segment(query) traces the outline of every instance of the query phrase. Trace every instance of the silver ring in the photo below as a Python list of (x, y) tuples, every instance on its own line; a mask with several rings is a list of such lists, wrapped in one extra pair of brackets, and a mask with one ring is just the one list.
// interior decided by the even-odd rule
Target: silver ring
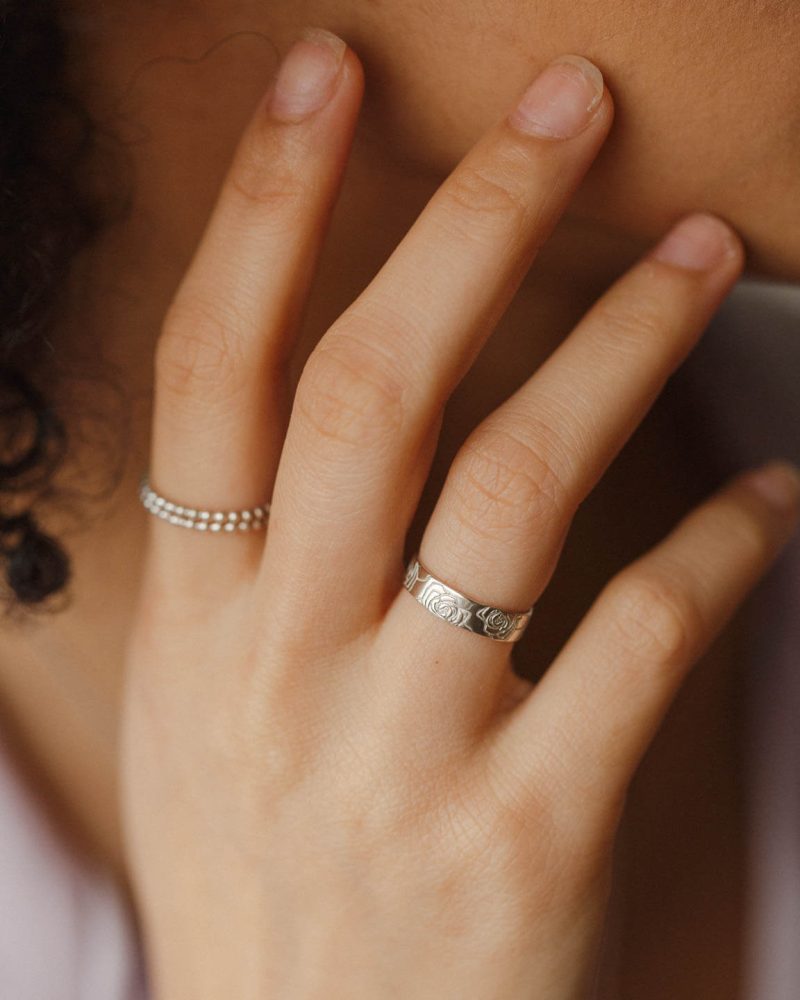
[(139, 490), (139, 497), (144, 507), (149, 513), (166, 521), (171, 524), (204, 532), (245, 532), (264, 529), (270, 509), (269, 503), (244, 510), (224, 511), (193, 508), (170, 500), (160, 495), (150, 486), (147, 473), (142, 478)]
[(416, 554), (409, 563), (403, 585), (421, 605), (441, 619), (466, 630), (498, 641), (513, 642), (519, 639), (527, 626), (532, 615), (533, 607), (524, 612), (508, 611), (476, 602), (433, 576), (420, 563)]

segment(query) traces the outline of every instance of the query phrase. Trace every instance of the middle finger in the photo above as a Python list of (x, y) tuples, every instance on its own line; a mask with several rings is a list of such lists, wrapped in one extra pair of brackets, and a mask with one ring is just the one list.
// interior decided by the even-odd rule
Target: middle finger
[(274, 566), (277, 592), (304, 594), (304, 621), (332, 620), (330, 601), (341, 593), (342, 573), (347, 570), (347, 613), (334, 616), (337, 629), (362, 628), (369, 616), (378, 619), (396, 588), (405, 535), (429, 470), (437, 416), (510, 302), (542, 243), (547, 239), (608, 133), (614, 111), (599, 70), (581, 57), (567, 55), (548, 67), (526, 92), (515, 110), (481, 139), (443, 184), (377, 276), (323, 337), (310, 356), (299, 382), (272, 501), (271, 524), (264, 566), (265, 582), (269, 590)]

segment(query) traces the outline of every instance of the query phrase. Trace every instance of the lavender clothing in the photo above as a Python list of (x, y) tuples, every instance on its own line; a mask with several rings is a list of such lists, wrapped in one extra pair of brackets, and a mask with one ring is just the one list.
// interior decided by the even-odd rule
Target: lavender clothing
[(61, 841), (38, 800), (17, 771), (4, 739), (0, 739), (0, 996), (5, 1000), (144, 1000), (147, 994), (142, 954), (129, 919), (108, 873), (84, 863)]
[[(5, 1000), (145, 1000), (147, 989), (142, 953), (131, 924), (108, 874), (79, 860), (57, 836), (34, 793), (18, 775), (6, 748), (0, 739), (0, 996)], [(757, 592), (762, 626), (754, 639), (749, 684), (748, 760), (750, 872), (746, 973), (742, 996), (748, 1000), (792, 1000), (800, 995), (800, 729), (800, 541), (797, 535)], [(681, 376), (690, 379), (706, 412), (704, 431), (716, 436), (722, 451), (729, 453), (732, 471), (782, 455), (800, 463), (800, 288), (741, 281), (681, 370)]]
[[(747, 771), (750, 871), (746, 971), (742, 997), (748, 1000), (795, 1000), (800, 994), (800, 536), (797, 532), (755, 595), (760, 626), (753, 637), (747, 676)], [(800, 286), (742, 281), (732, 293), (686, 366), (686, 374), (706, 396), (711, 431), (737, 467), (757, 464), (773, 457), (787, 457), (800, 466)]]

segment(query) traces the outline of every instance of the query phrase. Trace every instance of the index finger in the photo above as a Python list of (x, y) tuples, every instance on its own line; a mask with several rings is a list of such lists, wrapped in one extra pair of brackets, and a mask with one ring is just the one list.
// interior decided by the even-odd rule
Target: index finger
[[(169, 307), (157, 345), (151, 471), (154, 488), (193, 511), (231, 511), (268, 502), (288, 419), (288, 365), (301, 324), (303, 309), (349, 153), (363, 90), (363, 71), (354, 53), (334, 34), (310, 27), (295, 41), (251, 118), (237, 146), (199, 245)], [(192, 576), (214, 548), (206, 538), (199, 546), (196, 532), (165, 530), (163, 550), (169, 559), (176, 550)], [(259, 555), (263, 544), (257, 538), (238, 546), (227, 536), (210, 559), (251, 560), (251, 549)]]

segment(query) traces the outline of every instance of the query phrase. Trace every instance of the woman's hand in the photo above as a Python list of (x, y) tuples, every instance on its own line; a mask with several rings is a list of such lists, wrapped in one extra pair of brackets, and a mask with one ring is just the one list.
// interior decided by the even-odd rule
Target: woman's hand
[[(403, 587), (405, 537), (433, 458), (444, 403), (475, 358), (608, 134), (613, 105), (597, 71), (575, 57), (546, 72), (522, 106), (485, 135), (443, 184), (379, 274), (325, 334), (305, 365), (289, 416), (286, 364), (348, 152), (364, 82), (355, 54), (319, 36), (294, 52), (330, 75), (316, 96), (292, 60), (245, 133), (203, 241), (166, 317), (157, 353), (151, 484), (166, 496), (197, 507), (238, 509), (273, 500), (266, 532), (202, 534), (152, 519), (141, 600), (129, 647), (122, 765), (127, 840), (158, 1000), (575, 999), (586, 995), (592, 980), (609, 884), (611, 847), (628, 783), (683, 677), (773, 559), (793, 528), (797, 503), (774, 506), (742, 476), (688, 515), (665, 541), (612, 579), (535, 690), (511, 672), (511, 644), (472, 634), (424, 609)], [(742, 269), (742, 244), (720, 220), (692, 216), (611, 288), (529, 381), (473, 431), (457, 456), (419, 550), (422, 563), (454, 587), (500, 608), (525, 610), (537, 600), (551, 576), (573, 514), (694, 344)]]

